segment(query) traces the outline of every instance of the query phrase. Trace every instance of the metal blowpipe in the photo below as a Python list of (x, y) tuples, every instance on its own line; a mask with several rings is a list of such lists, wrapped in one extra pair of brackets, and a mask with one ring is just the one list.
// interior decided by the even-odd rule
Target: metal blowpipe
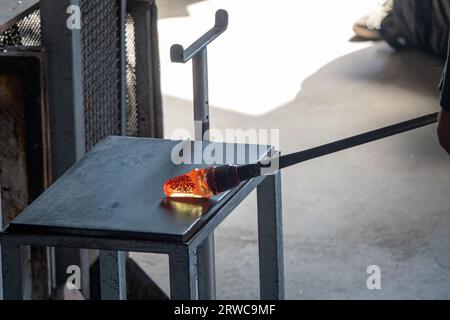
[[(258, 162), (257, 163), (237, 166), (235, 165), (225, 165), (201, 169), (195, 169), (188, 173), (173, 178), (166, 181), (163, 188), (166, 197), (209, 198), (238, 186), (241, 182), (260, 176), (263, 168), (269, 167), (269, 165)], [(278, 161), (278, 169), (289, 167), (310, 160), (371, 142), (429, 125), (437, 122), (438, 113), (433, 113), (428, 115), (375, 130), (330, 143), (324, 145), (294, 153), (281, 156), (276, 156)]]

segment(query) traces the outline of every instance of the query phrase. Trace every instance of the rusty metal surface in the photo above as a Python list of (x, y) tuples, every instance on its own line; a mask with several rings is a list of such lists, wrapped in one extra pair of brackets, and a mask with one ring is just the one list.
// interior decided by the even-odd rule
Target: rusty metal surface
[(6, 224), (19, 214), (28, 205), (28, 186), (26, 154), (25, 123), (25, 118), (23, 92), (24, 83), (20, 76), (12, 74), (0, 74), (0, 161), (0, 179), (2, 202), (4, 217), (4, 224)]
[[(45, 65), (42, 49), (32, 47), (3, 47), (0, 53), (0, 182), (2, 190), (2, 198), (5, 223), (13, 218), (48, 187), (51, 180), (50, 166), (49, 125), (46, 98)], [(27, 297), (35, 299), (46, 299), (49, 294), (48, 269), (47, 248), (32, 248), (26, 251), (26, 258), (22, 267), (27, 271), (28, 279), (24, 284), (27, 289)]]
[[(51, 174), (50, 135), (50, 126), (48, 112), (46, 79), (45, 81), (46, 69), (44, 54), (44, 49), (37, 47), (25, 47), (1, 47), (0, 56), (0, 75), (5, 76), (13, 75), (22, 81), (24, 84), (22, 91), (17, 93), (24, 102), (23, 108), (25, 116), (24, 121), (27, 143), (29, 148), (27, 157), (33, 159), (32, 163), (38, 163), (35, 167), (31, 168), (30, 180), (37, 180), (38, 184), (33, 189), (30, 196), (32, 201), (44, 190), (49, 187), (51, 180)], [(38, 180), (36, 174), (39, 176)]]

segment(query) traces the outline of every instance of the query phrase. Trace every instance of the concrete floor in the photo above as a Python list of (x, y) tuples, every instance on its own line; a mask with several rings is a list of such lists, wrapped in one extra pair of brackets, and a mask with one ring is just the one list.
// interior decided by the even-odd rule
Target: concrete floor
[[(364, 43), (350, 42), (352, 19), (363, 13), (373, 1), (348, 0), (338, 16), (335, 0), (307, 1), (240, 1), (166, 1), (160, 0), (160, 29), (166, 135), (183, 126), (192, 131), (192, 106), (188, 96), (191, 86), (189, 80), (190, 66), (172, 66), (168, 60), (168, 46), (176, 42), (187, 44), (212, 23), (213, 8), (222, 7), (229, 10), (239, 28), (233, 28), (230, 21), (230, 31), (210, 49), (211, 71), (211, 118), (214, 128), (280, 128), (280, 146), (283, 153), (289, 153), (432, 112), (438, 109), (438, 95), (437, 86), (442, 68), (442, 62), (419, 52), (394, 52), (384, 43)], [(450, 299), (450, 158), (438, 146), (434, 125), (422, 129), (310, 162), (283, 171), (283, 193), (286, 293), (287, 299)], [(258, 283), (256, 197), (253, 193), (216, 231), (218, 299), (258, 299)], [(168, 292), (168, 260), (165, 256), (133, 254), (135, 258), (163, 289)], [(368, 290), (366, 285), (368, 265), (378, 265), (381, 269), (381, 290)], [(192, 31), (187, 27), (206, 16), (206, 22)], [(245, 45), (239, 53), (238, 44)], [(268, 23), (259, 28), (262, 20)]]

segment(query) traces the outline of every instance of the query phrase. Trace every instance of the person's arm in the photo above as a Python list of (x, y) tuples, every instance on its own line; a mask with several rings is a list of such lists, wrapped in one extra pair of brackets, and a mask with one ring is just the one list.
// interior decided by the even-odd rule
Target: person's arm
[(440, 86), (441, 92), (441, 102), (440, 102), (442, 109), (439, 119), (438, 126), (438, 134), (440, 143), (443, 148), (450, 154), (450, 49), (449, 47), (447, 61)]

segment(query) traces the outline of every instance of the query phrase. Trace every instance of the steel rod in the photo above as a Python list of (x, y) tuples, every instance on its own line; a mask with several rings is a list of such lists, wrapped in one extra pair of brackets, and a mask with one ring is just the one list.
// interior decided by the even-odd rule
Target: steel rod
[(368, 132), (344, 139), (313, 148), (290, 154), (279, 157), (279, 169), (285, 168), (296, 164), (334, 153), (371, 142), (402, 133), (432, 124), (437, 122), (438, 113), (433, 113), (428, 115), (403, 122)]
[(207, 52), (207, 48), (203, 48), (196, 56), (194, 56), (192, 65), (193, 69), (193, 93), (195, 129), (195, 139), (199, 141), (205, 140), (209, 140), (209, 129), (210, 125), (209, 118), (208, 85), (208, 73)]

